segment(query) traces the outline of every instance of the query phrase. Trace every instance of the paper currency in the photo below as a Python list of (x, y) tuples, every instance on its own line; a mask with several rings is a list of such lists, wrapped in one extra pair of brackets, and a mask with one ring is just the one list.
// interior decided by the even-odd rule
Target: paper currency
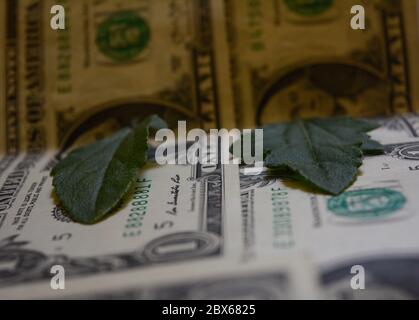
[[(220, 257), (234, 255), (235, 224), (227, 221), (235, 217), (225, 212), (234, 212), (235, 201), (226, 202), (226, 182), (232, 179), (235, 167), (221, 166), (214, 172), (206, 172), (202, 166), (172, 166), (152, 168), (145, 171), (137, 180), (129, 199), (119, 210), (118, 214), (95, 226), (84, 226), (71, 222), (55, 204), (53, 196), (48, 164), (51, 158), (50, 153), (39, 157), (25, 157), (16, 163), (12, 171), (2, 178), (0, 214), (0, 233), (1, 237), (0, 254), (3, 267), (0, 278), (0, 288), (38, 281), (49, 278), (49, 271), (52, 265), (59, 264), (66, 268), (67, 277), (77, 277), (95, 274), (115, 272), (201, 258)], [(230, 191), (234, 191), (234, 186), (228, 186)]]
[[(413, 115), (386, 120), (387, 124), (371, 134), (383, 142), (383, 137), (390, 137), (401, 142), (385, 144), (385, 155), (366, 158), (360, 170), (360, 176), (353, 186), (339, 196), (325, 196), (304, 188), (286, 177), (280, 178), (267, 171), (257, 176), (250, 177), (240, 173), (242, 213), (242, 223), (245, 235), (244, 247), (250, 252), (272, 256), (297, 250), (308, 252), (314, 263), (322, 272), (323, 292), (326, 298), (349, 299), (415, 298), (418, 282), (408, 283), (406, 279), (410, 276), (415, 280), (417, 269), (402, 273), (414, 263), (419, 247), (419, 240), (416, 230), (419, 225), (417, 191), (417, 183), (419, 176), (419, 138), (408, 138), (419, 133), (413, 127), (419, 117)], [(365, 291), (357, 292), (351, 286), (351, 268), (356, 265), (362, 265), (368, 274)], [(404, 124), (395, 126), (390, 124)], [(386, 279), (386, 272), (390, 273)]]
[[(301, 1), (184, 0), (134, 1), (0, 0), (0, 90), (0, 298), (76, 298), (191, 299), (208, 298), (337, 299), (418, 298), (416, 263), (419, 250), (417, 185), (419, 170), (419, 116), (412, 112), (418, 108), (418, 33), (416, 1), (313, 1), (308, 7)], [(231, 165), (209, 168), (202, 166), (149, 166), (141, 174), (117, 214), (94, 226), (82, 226), (69, 220), (59, 206), (52, 191), (50, 169), (59, 157), (75, 146), (102, 137), (134, 120), (157, 112), (171, 124), (184, 119), (194, 128), (250, 127), (298, 116), (330, 116), (334, 115), (377, 116), (381, 127), (371, 135), (385, 146), (385, 155), (367, 158), (354, 185), (341, 195), (333, 197), (319, 194), (292, 181), (291, 177), (276, 176), (267, 170), (256, 176), (243, 175), (243, 168)], [(350, 8), (354, 3), (364, 5), (368, 16), (367, 31), (350, 30)], [(63, 4), (67, 15), (67, 29), (56, 33), (49, 26), (51, 4)], [(366, 291), (355, 291), (351, 286), (351, 267), (361, 264), (366, 270)], [(55, 291), (50, 287), (53, 265), (64, 266), (67, 290)]]
[(38, 297), (57, 299), (160, 299), (210, 300), (214, 299), (233, 300), (254, 300), (267, 299), (272, 300), (307, 299), (313, 299), (318, 296), (317, 288), (318, 282), (309, 263), (301, 256), (290, 255), (283, 259), (272, 259), (246, 264), (242, 264), (232, 261), (215, 261), (207, 260), (171, 266), (156, 266), (149, 269), (118, 273), (113, 275), (94, 276), (81, 280), (71, 281), (65, 291), (57, 292), (50, 290), (49, 283), (27, 286), (25, 292), (20, 287), (14, 287), (2, 292), (7, 298)]
[[(395, 254), (391, 255), (360, 257), (349, 260), (330, 267), (323, 272), (321, 277), (324, 294), (326, 299), (353, 300), (375, 300), (379, 299), (386, 300), (417, 300), (419, 297), (418, 260), (418, 256), (414, 254), (406, 255)], [(364, 290), (353, 290), (348, 284), (351, 280), (351, 275), (350, 270), (355, 265), (363, 266), (367, 270), (365, 288)]]
[[(219, 58), (226, 43), (220, 43), (218, 28), (222, 24), (223, 16), (215, 16), (209, 1), (140, 0), (136, 1), (114, 0), (102, 1), (4, 0), (0, 8), (2, 17), (0, 31), (7, 34), (0, 44), (7, 47), (4, 65), (8, 68), (2, 75), (1, 83), (6, 85), (6, 94), (1, 96), (1, 128), (6, 132), (1, 135), (3, 152), (14, 153), (21, 151), (34, 152), (51, 148), (66, 148), (87, 133), (99, 135), (129, 123), (136, 117), (141, 118), (151, 114), (159, 114), (172, 125), (176, 125), (178, 120), (187, 120), (192, 127), (216, 128), (221, 126), (221, 121), (230, 121), (229, 107), (225, 102), (224, 94), (221, 87), (227, 87), (219, 73), (229, 67), (218, 65)], [(62, 4), (66, 11), (66, 29), (57, 31), (50, 28), (50, 7), (55, 4)]]
[[(286, 120), (299, 116), (311, 117), (350, 114), (356, 116), (374, 116), (412, 111), (418, 106), (418, 93), (415, 89), (418, 83), (418, 62), (417, 19), (414, 1), (343, 1), (315, 1), (310, 3), (290, 0), (280, 1), (256, 1), (224, 0), (225, 5), (232, 83), (237, 126), (248, 127)], [(364, 6), (368, 19), (366, 31), (358, 32), (350, 28), (351, 8), (355, 4)]]
[[(71, 222), (56, 204), (52, 191), (49, 170), (55, 155), (49, 153), (41, 155), (21, 155), (0, 178), (0, 299), (54, 298), (72, 299), (79, 298), (105, 299), (109, 298), (162, 299), (244, 298), (265, 299), (312, 299), (318, 296), (316, 274), (305, 257), (288, 256), (273, 258), (263, 255), (249, 259), (242, 246), (242, 226), (238, 220), (240, 210), (239, 199), (238, 167), (231, 165), (221, 166), (212, 171), (200, 166), (180, 166), (150, 167), (140, 175), (129, 197), (115, 215), (95, 226), (84, 226)], [(54, 264), (65, 268), (66, 290), (58, 293), (50, 288), (51, 268)]]
[[(4, 0), (1, 5), (0, 45), (5, 49), (0, 56), (2, 81), (0, 153), (32, 152), (52, 148), (64, 149), (87, 136), (101, 136), (131, 122), (133, 118), (158, 113), (172, 124), (177, 120), (188, 120), (190, 126), (244, 128), (298, 116), (336, 115), (346, 113), (359, 116), (373, 116), (414, 110), (419, 100), (415, 89), (419, 83), (416, 1), (399, 0), (389, 3), (385, 1), (343, 1), (317, 2), (307, 8), (299, 1), (242, 1), (238, 0), (194, 1), (161, 0), (58, 1), (66, 9), (67, 29), (58, 31), (49, 28), (50, 8), (57, 0)], [(350, 28), (350, 8), (354, 3), (363, 5), (368, 15), (367, 31), (355, 31)]]
[[(150, 167), (139, 177), (133, 191), (117, 214), (94, 226), (84, 226), (71, 222), (61, 211), (54, 201), (49, 170), (54, 161), (54, 154), (17, 156), (0, 177), (0, 296), (25, 298), (41, 285), (47, 298), (56, 295), (49, 287), (51, 265), (63, 265), (72, 290), (62, 294), (63, 299), (69, 295), (103, 298), (120, 297), (187, 298), (191, 294), (211, 295), (211, 284), (237, 282), (243, 269), (244, 277), (240, 284), (262, 283), (269, 278), (279, 291), (284, 290), (265, 267), (275, 264), (279, 265), (291, 254), (307, 255), (312, 263), (311, 271), (305, 274), (310, 284), (317, 274), (322, 281), (322, 289), (315, 294), (317, 298), (344, 298), (344, 289), (350, 291), (350, 272), (333, 283), (325, 283), (329, 273), (351, 263), (381, 257), (414, 255), (419, 249), (417, 234), (418, 225), (416, 188), (419, 139), (410, 137), (419, 134), (413, 128), (419, 117), (412, 114), (405, 117), (396, 117), (372, 134), (376, 138), (393, 136), (393, 141), (385, 145), (385, 155), (366, 158), (360, 170), (360, 176), (353, 186), (339, 196), (327, 196), (305, 189), (288, 178), (275, 176), (267, 170), (257, 176), (245, 175), (237, 166), (228, 165), (206, 173), (203, 167), (185, 166)], [(138, 273), (138, 286), (130, 282), (126, 276), (129, 272)], [(193, 272), (186, 271), (186, 278), (182, 278), (180, 270), (191, 270), (202, 280), (187, 279)], [(255, 263), (259, 265), (249, 277), (245, 267)], [(372, 290), (365, 297), (380, 297)], [(232, 276), (227, 271), (235, 268), (237, 272)], [(277, 294), (277, 298), (294, 296)], [(219, 298), (227, 292), (220, 289)], [(114, 284), (121, 280), (119, 290)], [(315, 290), (311, 284), (305, 290)], [(350, 298), (358, 298), (354, 292)], [(405, 124), (395, 126), (390, 123)]]

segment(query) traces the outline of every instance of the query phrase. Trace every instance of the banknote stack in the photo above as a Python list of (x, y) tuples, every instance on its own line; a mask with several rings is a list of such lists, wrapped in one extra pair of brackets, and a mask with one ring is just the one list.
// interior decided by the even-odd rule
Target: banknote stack
[[(419, 299), (419, 113), (419, 10), (415, 0), (377, 0), (251, 0), (101, 0), (0, 0), (0, 299), (378, 299)], [(209, 172), (199, 165), (150, 166), (141, 171), (130, 194), (116, 213), (99, 224), (88, 226), (75, 223), (68, 218), (54, 195), (50, 170), (64, 154), (76, 146), (97, 140), (150, 114), (159, 114), (174, 128), (179, 120), (187, 120), (189, 127), (214, 128), (250, 128), (299, 117), (350, 115), (375, 119), (382, 126), (370, 134), (385, 146), (385, 154), (366, 158), (355, 183), (340, 196), (329, 196), (313, 192), (265, 170), (258, 175), (245, 175), (243, 166), (228, 164)], [(350, 26), (350, 9), (355, 4), (364, 6), (367, 17), (367, 30), (353, 30)], [(60, 3), (66, 11), (66, 29), (57, 31), (50, 28), (50, 7)], [(54, 288), (52, 280), (56, 266), (65, 269), (65, 288)], [(362, 289), (353, 280), (361, 268), (365, 279)]]

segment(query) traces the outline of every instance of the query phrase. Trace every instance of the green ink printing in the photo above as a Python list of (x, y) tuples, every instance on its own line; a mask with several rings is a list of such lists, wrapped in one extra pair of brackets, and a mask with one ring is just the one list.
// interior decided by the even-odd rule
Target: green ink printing
[(397, 191), (385, 188), (376, 188), (372, 189), (355, 190), (346, 192), (338, 196), (330, 198), (327, 205), (328, 210), (339, 216), (351, 218), (367, 219), (383, 217), (391, 215), (402, 209), (406, 203), (406, 199), (404, 195)]
[(293, 12), (299, 15), (304, 16), (310, 17), (315, 16), (322, 14), (331, 8), (333, 4), (334, 0), (284, 0), (285, 5)]
[(146, 22), (134, 12), (125, 11), (113, 14), (104, 21), (98, 28), (96, 38), (96, 43), (100, 51), (109, 58), (117, 62), (127, 62), (135, 58), (146, 48), (150, 38), (150, 28)]

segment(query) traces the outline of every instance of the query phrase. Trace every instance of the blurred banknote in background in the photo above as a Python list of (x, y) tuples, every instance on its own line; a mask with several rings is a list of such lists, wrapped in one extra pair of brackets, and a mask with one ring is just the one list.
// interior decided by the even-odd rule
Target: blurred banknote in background
[[(288, 120), (295, 116), (306, 117), (348, 114), (356, 116), (372, 116), (412, 111), (418, 108), (419, 96), (417, 90), (419, 72), (418, 55), (417, 18), (414, 1), (347, 0), (335, 1), (309, 1), (281, 0), (269, 1), (257, 0), (253, 1), (225, 0), (227, 30), (236, 121), (239, 127), (246, 127), (273, 122)], [(363, 5), (367, 18), (365, 31), (353, 31), (350, 25), (350, 8), (355, 5)]]
[[(177, 124), (177, 120), (187, 120), (192, 127), (215, 128), (221, 126), (222, 111), (230, 109), (223, 96), (224, 80), (220, 74), (229, 67), (217, 65), (225, 44), (220, 43), (224, 35), (217, 30), (223, 21), (222, 13), (215, 15), (209, 1), (141, 0), (137, 1), (111, 0), (103, 1), (1, 0), (1, 43), (3, 56), (1, 80), (3, 87), (1, 113), (2, 142), (3, 151), (14, 153), (24, 150), (34, 151), (43, 150), (49, 147), (65, 149), (87, 134), (99, 136), (121, 126), (129, 125), (131, 120), (136, 117), (141, 118), (151, 114), (159, 114), (171, 124)], [(66, 11), (66, 29), (53, 31), (50, 26), (50, 9), (53, 4), (62, 4)]]

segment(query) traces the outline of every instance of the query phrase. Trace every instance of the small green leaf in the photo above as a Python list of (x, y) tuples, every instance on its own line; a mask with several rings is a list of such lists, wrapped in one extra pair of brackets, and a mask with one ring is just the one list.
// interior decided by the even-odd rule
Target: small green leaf
[(160, 128), (165, 126), (165, 122), (156, 116), (151, 116), (133, 129), (127, 128), (121, 130), (110, 137), (73, 151), (56, 165), (51, 173), (56, 194), (69, 215), (74, 221), (86, 224), (92, 224), (102, 219), (115, 208), (129, 189), (139, 170), (146, 163), (147, 157), (149, 128)]
[(384, 146), (382, 145), (378, 142), (374, 140), (372, 140), (370, 136), (366, 134), (362, 134), (363, 139), (362, 148), (363, 153), (365, 156), (374, 155), (379, 155), (384, 153)]
[(304, 179), (322, 190), (332, 194), (339, 194), (351, 184), (356, 177), (363, 158), (363, 150), (367, 153), (379, 152), (380, 145), (371, 139), (366, 133), (378, 127), (374, 124), (368, 121), (342, 117), (343, 118), (299, 120), (290, 123), (271, 125), (264, 128), (264, 144), (265, 164), (268, 168), (288, 168), (297, 173)]

